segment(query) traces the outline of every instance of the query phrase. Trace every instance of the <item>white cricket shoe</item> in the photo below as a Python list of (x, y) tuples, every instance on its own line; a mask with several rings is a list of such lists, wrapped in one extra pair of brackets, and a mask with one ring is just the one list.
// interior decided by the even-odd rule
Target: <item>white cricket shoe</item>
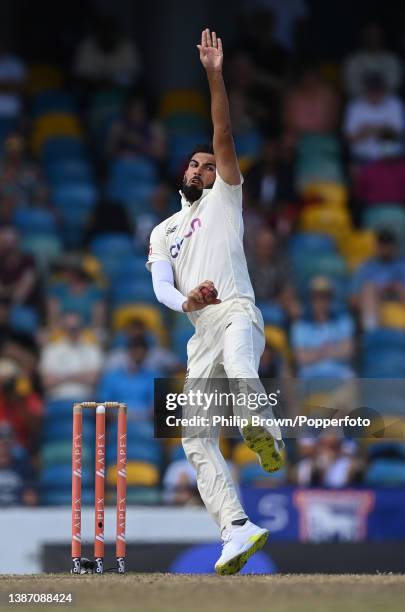
[(222, 553), (215, 565), (215, 570), (218, 575), (230, 575), (239, 572), (243, 567), (251, 556), (263, 547), (266, 542), (269, 535), (268, 530), (261, 528), (247, 520), (244, 526), (232, 525), (222, 531), (223, 548)]

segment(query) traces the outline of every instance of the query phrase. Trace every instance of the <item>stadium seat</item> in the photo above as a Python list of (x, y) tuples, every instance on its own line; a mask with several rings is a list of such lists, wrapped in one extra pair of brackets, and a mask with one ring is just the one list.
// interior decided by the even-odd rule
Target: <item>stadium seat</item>
[(48, 139), (43, 146), (41, 158), (45, 168), (45, 172), (47, 173), (47, 168), (58, 162), (75, 161), (84, 161), (86, 158), (85, 148), (81, 140), (76, 137), (66, 136), (55, 136)]
[(83, 182), (74, 183), (69, 181), (55, 187), (53, 190), (53, 201), (55, 206), (66, 213), (68, 210), (75, 209), (88, 210), (94, 208), (98, 196), (96, 186), (92, 183), (81, 183)]
[(189, 155), (196, 145), (206, 142), (207, 138), (207, 134), (200, 132), (191, 132), (187, 134), (174, 134), (169, 137), (169, 148), (170, 156), (169, 169), (172, 175), (177, 175), (183, 170)]
[(38, 117), (41, 115), (51, 112), (74, 113), (76, 104), (73, 96), (72, 95), (59, 90), (47, 90), (39, 93), (32, 98), (32, 111), (34, 118)]
[(128, 279), (120, 278), (112, 284), (111, 292), (113, 307), (116, 308), (119, 306), (127, 305), (135, 303), (148, 303), (152, 304), (156, 303), (156, 298), (154, 293), (152, 284), (149, 278), (140, 278), (142, 279), (130, 278)]
[(176, 113), (185, 112), (196, 114), (204, 118), (207, 116), (208, 108), (205, 96), (199, 90), (181, 89), (167, 91), (161, 99), (159, 112), (160, 116), (164, 119)]
[(257, 455), (251, 450), (248, 448), (244, 442), (240, 442), (233, 447), (232, 455), (232, 459), (237, 466), (242, 466), (253, 463), (257, 463), (258, 461)]
[(405, 330), (405, 307), (403, 304), (396, 302), (386, 302), (381, 304), (380, 311), (380, 323), (382, 327), (394, 328), (395, 329)]
[(376, 459), (370, 464), (365, 473), (364, 478), (364, 483), (369, 486), (382, 487), (405, 487), (405, 460), (401, 459)]
[(48, 270), (50, 266), (60, 255), (62, 250), (62, 246), (60, 238), (56, 235), (44, 234), (32, 234), (24, 237), (21, 242), (21, 249), (25, 252), (30, 253), (35, 259), (38, 266), (41, 270)]
[[(49, 489), (42, 491), (40, 497), (40, 503), (47, 506), (71, 506), (71, 492), (70, 487), (65, 490)], [(82, 488), (82, 506), (94, 506), (94, 487), (88, 488)]]
[[(156, 486), (159, 484), (159, 471), (155, 464), (141, 461), (128, 461), (126, 466), (127, 480), (127, 486), (145, 486), (143, 487)], [(116, 465), (112, 466), (108, 467), (107, 472), (106, 481), (109, 486), (116, 486), (117, 472)]]
[(301, 213), (299, 221), (301, 230), (324, 234), (328, 235), (336, 239), (339, 244), (345, 240), (352, 230), (351, 220), (348, 212), (344, 209), (332, 207), (328, 207), (321, 205), (307, 206)]
[[(41, 472), (40, 477), (40, 485), (42, 489), (65, 489), (71, 487), (72, 473), (72, 467), (71, 462), (67, 464), (53, 465), (46, 466)], [(92, 486), (94, 479), (94, 477), (91, 470), (82, 470), (82, 484), (83, 488), (88, 488)]]
[(286, 357), (288, 356), (289, 347), (287, 335), (285, 331), (279, 327), (271, 325), (266, 325), (264, 330), (267, 343)]
[(73, 401), (69, 399), (67, 400), (61, 399), (59, 400), (48, 400), (45, 405), (45, 418), (50, 417), (68, 417), (72, 416), (73, 412)]
[(261, 302), (257, 304), (257, 306), (261, 312), (263, 317), (264, 323), (267, 325), (272, 325), (278, 327), (284, 327), (287, 322), (287, 317), (286, 313), (282, 307), (278, 304), (274, 302), (268, 301), (270, 302)]
[(176, 355), (183, 364), (187, 363), (187, 343), (193, 335), (194, 331), (191, 325), (189, 329), (174, 329), (172, 332), (172, 347)]
[[(127, 457), (128, 461), (132, 461), (143, 462), (155, 465), (158, 469), (162, 462), (162, 449), (157, 440), (131, 435), (128, 432)], [(107, 465), (115, 465), (116, 459), (116, 442), (115, 437), (113, 439), (108, 438), (109, 441), (106, 447), (106, 457)]]
[(340, 242), (340, 249), (342, 254), (346, 261), (348, 267), (352, 272), (360, 265), (373, 256), (375, 252), (375, 235), (373, 231), (363, 230), (358, 231), (352, 231), (345, 240)]
[(110, 199), (122, 203), (130, 203), (137, 200), (145, 201), (149, 197), (155, 186), (157, 181), (157, 172), (155, 164), (147, 158), (137, 157), (128, 157), (126, 158), (119, 158), (111, 163), (109, 170), (109, 175), (107, 189), (107, 193)]
[(73, 114), (57, 112), (50, 112), (38, 117), (34, 123), (31, 139), (31, 144), (33, 151), (36, 155), (40, 154), (47, 140), (56, 137), (72, 137), (81, 138), (82, 133), (80, 125), (75, 115)]
[(11, 309), (9, 323), (12, 329), (16, 331), (35, 335), (38, 331), (40, 321), (38, 311), (34, 307), (21, 304), (14, 304)]
[(86, 183), (93, 182), (94, 179), (90, 164), (86, 159), (81, 157), (77, 158), (57, 159), (54, 161), (50, 161), (46, 164), (45, 169), (47, 177), (53, 187), (65, 182), (66, 183), (72, 182), (77, 183), (83, 182)]
[(259, 132), (252, 130), (247, 132), (242, 133), (238, 133), (234, 136), (237, 155), (243, 157), (248, 156), (252, 157), (256, 157), (259, 153), (262, 145), (262, 139)]
[(288, 244), (288, 248), (289, 254), (292, 259), (299, 259), (304, 254), (310, 254), (323, 256), (324, 254), (337, 253), (337, 247), (336, 242), (331, 236), (310, 232), (298, 232), (291, 237)]
[(113, 314), (113, 328), (117, 331), (124, 330), (133, 319), (141, 319), (148, 330), (157, 336), (160, 344), (167, 345), (167, 332), (160, 309), (155, 306), (149, 305), (142, 305), (136, 304), (134, 305), (118, 307)]
[(336, 208), (346, 208), (348, 197), (348, 190), (343, 183), (336, 183), (332, 181), (314, 181), (306, 185), (302, 192), (303, 201), (309, 204), (317, 205), (321, 204), (324, 206)]
[(270, 487), (277, 487), (285, 481), (286, 477), (286, 470), (284, 468), (272, 474), (265, 472), (258, 462), (249, 463), (242, 466), (239, 471), (239, 481), (241, 486)]
[(299, 141), (297, 147), (297, 158), (318, 157), (322, 156), (334, 159), (339, 159), (341, 154), (341, 146), (339, 141), (333, 134), (309, 133), (302, 136)]
[[(59, 464), (68, 464), (72, 459), (72, 444), (70, 440), (68, 441), (62, 441), (48, 442), (42, 445), (40, 454), (41, 458), (41, 463), (43, 466), (47, 466)], [(82, 463), (90, 466), (93, 464), (94, 458), (90, 448), (84, 446), (82, 450)]]
[[(156, 487), (137, 487), (128, 487), (126, 497), (128, 505), (151, 505), (155, 506), (162, 503), (162, 497), (160, 488)], [(112, 500), (115, 498), (112, 496), (107, 498)]]
[(59, 89), (63, 86), (64, 78), (62, 70), (58, 67), (54, 65), (37, 63), (30, 66), (28, 76), (28, 80), (26, 88), (29, 94), (34, 95), (49, 90), (54, 90)]
[(48, 209), (25, 206), (17, 208), (13, 216), (13, 224), (19, 231), (21, 235), (39, 234), (55, 234), (57, 231), (57, 225), (55, 215)]

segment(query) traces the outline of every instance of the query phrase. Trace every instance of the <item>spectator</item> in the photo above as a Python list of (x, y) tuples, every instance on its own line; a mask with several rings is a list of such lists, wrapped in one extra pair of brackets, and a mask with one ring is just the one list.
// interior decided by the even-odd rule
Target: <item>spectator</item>
[(350, 441), (346, 441), (334, 434), (326, 431), (316, 442), (314, 446), (309, 446), (309, 448), (304, 450), (304, 457), (298, 462), (297, 469), (297, 484), (304, 486), (319, 486), (331, 488), (342, 488), (359, 482), (362, 470), (362, 465), (356, 455), (357, 451), (357, 447), (353, 447)]
[(260, 209), (264, 213), (271, 225), (284, 234), (289, 232), (296, 215), (296, 205), (298, 197), (294, 189), (293, 165), (281, 156), (281, 144), (275, 139), (269, 139), (264, 142), (259, 158), (249, 169), (245, 177), (245, 183), (244, 196), (249, 206)]
[(125, 209), (120, 203), (104, 201), (99, 202), (90, 217), (85, 233), (83, 241), (84, 245), (88, 245), (94, 237), (108, 233), (126, 234), (131, 235), (133, 231)]
[(356, 200), (364, 206), (368, 206), (376, 204), (388, 203), (405, 204), (405, 157), (402, 155), (390, 155), (379, 160), (374, 161), (361, 166), (354, 179), (353, 192)]
[(76, 312), (66, 312), (61, 319), (63, 335), (59, 340), (49, 341), (45, 344), (42, 350), (40, 369), (44, 389), (48, 399), (73, 399), (77, 401), (84, 401), (94, 397), (94, 391), (102, 365), (102, 352), (97, 343), (85, 338), (81, 318)]
[(349, 103), (346, 110), (343, 129), (349, 144), (352, 158), (356, 161), (363, 162), (382, 158), (388, 155), (398, 154), (402, 149), (402, 140), (404, 129), (404, 108), (400, 99), (388, 91), (385, 78), (378, 74), (370, 73), (364, 79), (364, 94)]
[(139, 340), (147, 343), (147, 350), (144, 361), (143, 367), (149, 370), (160, 371), (167, 375), (179, 371), (181, 364), (176, 355), (171, 351), (157, 344), (155, 340), (151, 339), (148, 334), (143, 321), (137, 318), (133, 318), (129, 323), (125, 331), (125, 346), (114, 349), (107, 356), (105, 366), (105, 370), (114, 370), (120, 368), (129, 368), (131, 359), (130, 348), (131, 343)]
[(25, 143), (22, 137), (17, 134), (13, 134), (8, 137), (4, 144), (5, 153), (0, 164), (0, 183), (2, 192), (14, 198), (17, 204), (28, 204), (34, 196), (36, 191), (41, 185), (42, 178), (39, 167), (31, 160), (27, 158), (25, 150)]
[(265, 13), (270, 14), (274, 21), (274, 39), (282, 48), (289, 52), (294, 50), (298, 30), (303, 24), (308, 14), (308, 8), (305, 0), (284, 0), (281, 2), (278, 0), (246, 0), (245, 4), (247, 10), (257, 12), (263, 20)]
[(34, 386), (38, 387), (35, 383), (38, 356), (38, 349), (37, 342), (34, 336), (26, 332), (15, 330), (12, 326), (10, 306), (10, 301), (6, 298), (0, 298), (0, 356), (14, 361), (20, 369), (23, 376), (25, 376), (34, 381)]
[(126, 403), (128, 407), (128, 418), (133, 420), (146, 421), (150, 421), (152, 417), (154, 378), (160, 374), (158, 372), (148, 369), (145, 364), (148, 348), (146, 340), (142, 338), (132, 340), (128, 348), (128, 360), (126, 364), (116, 369), (107, 371), (103, 376), (99, 384), (98, 395), (104, 401), (118, 401)]
[(378, 232), (377, 239), (377, 249), (376, 256), (368, 260), (357, 269), (353, 278), (352, 293), (352, 304), (359, 309), (362, 325), (365, 330), (371, 330), (378, 327), (380, 307), (384, 301), (395, 301), (405, 304), (405, 260), (398, 255), (398, 241), (396, 235), (390, 230), (383, 229)]
[(29, 381), (25, 380), (21, 377), (21, 372), (16, 362), (8, 358), (0, 358), (0, 421), (5, 421), (11, 424), (15, 432), (18, 443), (24, 448), (32, 453), (37, 451), (43, 408), (42, 402), (40, 398), (30, 387)]
[(346, 59), (343, 68), (343, 78), (346, 91), (349, 96), (354, 97), (361, 96), (364, 92), (364, 84), (366, 76), (370, 73), (375, 73), (381, 78), (385, 79), (387, 86), (387, 90), (392, 93), (398, 90), (402, 79), (402, 70), (401, 63), (398, 57), (384, 46), (384, 34), (380, 25), (376, 23), (368, 23), (364, 28), (362, 32), (360, 48)]
[(322, 77), (318, 68), (312, 67), (304, 69), (298, 81), (287, 93), (283, 102), (283, 113), (284, 127), (288, 137), (296, 139), (304, 134), (312, 132), (323, 133), (329, 133), (337, 130), (338, 125), (340, 101), (335, 90)]
[(34, 474), (28, 458), (19, 459), (13, 455), (13, 435), (11, 426), (3, 420), (0, 424), (0, 507), (23, 505), (28, 506), (35, 506), (38, 502), (38, 495), (34, 483)]
[(136, 84), (140, 76), (141, 66), (139, 54), (134, 42), (120, 32), (112, 17), (106, 15), (99, 18), (94, 33), (84, 38), (79, 44), (75, 54), (73, 65), (73, 73), (80, 79), (90, 85), (109, 86), (113, 85), (128, 86)]
[(20, 115), (22, 108), (22, 99), (21, 94), (26, 78), (26, 69), (21, 59), (5, 48), (4, 43), (0, 43), (0, 119), (15, 119)]
[(31, 256), (21, 252), (19, 246), (18, 235), (15, 229), (10, 226), (4, 226), (0, 228), (0, 296), (9, 299), (12, 304), (30, 304), (35, 302), (35, 291), (37, 287), (37, 275), (34, 260)]
[(84, 268), (81, 260), (74, 257), (66, 257), (61, 261), (60, 270), (60, 281), (52, 285), (47, 304), (47, 324), (50, 329), (59, 329), (61, 318), (65, 312), (76, 312), (80, 317), (83, 325), (92, 329), (97, 333), (103, 334), (105, 328), (106, 318), (106, 312), (103, 293), (101, 289), (93, 283)]
[(258, 302), (272, 302), (284, 309), (291, 318), (296, 318), (299, 313), (299, 306), (296, 300), (294, 291), (289, 280), (292, 276), (288, 274), (289, 264), (285, 256), (283, 256), (278, 248), (277, 241), (273, 231), (267, 228), (261, 228), (255, 238), (256, 247), (254, 252), (248, 259), (248, 266), (251, 279), (256, 298)]
[(178, 459), (171, 462), (167, 468), (163, 478), (163, 496), (165, 503), (172, 505), (184, 506), (185, 505), (201, 505), (201, 500), (197, 486), (195, 471), (186, 458)]
[(353, 346), (354, 327), (352, 319), (346, 313), (334, 315), (333, 310), (333, 302), (334, 292), (331, 283), (328, 278), (319, 276), (312, 279), (311, 284), (311, 291), (310, 316), (306, 319), (302, 319), (294, 323), (291, 331), (292, 343), (298, 367), (298, 376), (305, 378), (326, 377), (345, 379), (352, 378), (354, 374), (350, 364), (353, 354)]
[(106, 152), (108, 157), (127, 156), (146, 156), (158, 162), (162, 162), (166, 156), (166, 141), (163, 128), (158, 122), (151, 119), (147, 112), (145, 100), (139, 95), (130, 99), (127, 103), (123, 118), (112, 124), (110, 131), (107, 137)]

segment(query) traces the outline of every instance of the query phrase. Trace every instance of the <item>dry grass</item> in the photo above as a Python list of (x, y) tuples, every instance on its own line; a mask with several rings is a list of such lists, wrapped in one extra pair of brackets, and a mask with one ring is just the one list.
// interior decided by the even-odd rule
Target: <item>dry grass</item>
[[(266, 576), (250, 575), (225, 577), (163, 574), (129, 574), (122, 576), (105, 574), (104, 576), (86, 575), (74, 577), (70, 575), (0, 576), (1, 607), (5, 605), (7, 592), (60, 592), (73, 594), (75, 611), (109, 611), (124, 612), (136, 610), (147, 612), (257, 612), (398, 612), (404, 611), (405, 591), (405, 575), (284, 575)], [(31, 607), (36, 610), (58, 610), (68, 606), (54, 605), (43, 606), (36, 604)], [(23, 606), (7, 605), (9, 609)]]

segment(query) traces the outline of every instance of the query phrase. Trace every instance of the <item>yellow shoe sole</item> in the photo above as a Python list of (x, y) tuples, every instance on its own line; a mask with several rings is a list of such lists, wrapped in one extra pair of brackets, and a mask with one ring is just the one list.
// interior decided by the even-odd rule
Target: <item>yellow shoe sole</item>
[(269, 535), (268, 530), (264, 533), (252, 536), (248, 539), (252, 542), (252, 546), (244, 552), (231, 559), (225, 564), (215, 567), (215, 570), (218, 575), (232, 575), (238, 573), (244, 566), (250, 557), (262, 548), (265, 544)]
[(282, 456), (275, 446), (275, 441), (268, 431), (261, 426), (256, 426), (248, 425), (242, 429), (242, 434), (249, 449), (250, 449), (259, 456), (260, 462), (262, 467), (266, 472), (271, 473), (278, 471), (283, 467), (284, 461)]

